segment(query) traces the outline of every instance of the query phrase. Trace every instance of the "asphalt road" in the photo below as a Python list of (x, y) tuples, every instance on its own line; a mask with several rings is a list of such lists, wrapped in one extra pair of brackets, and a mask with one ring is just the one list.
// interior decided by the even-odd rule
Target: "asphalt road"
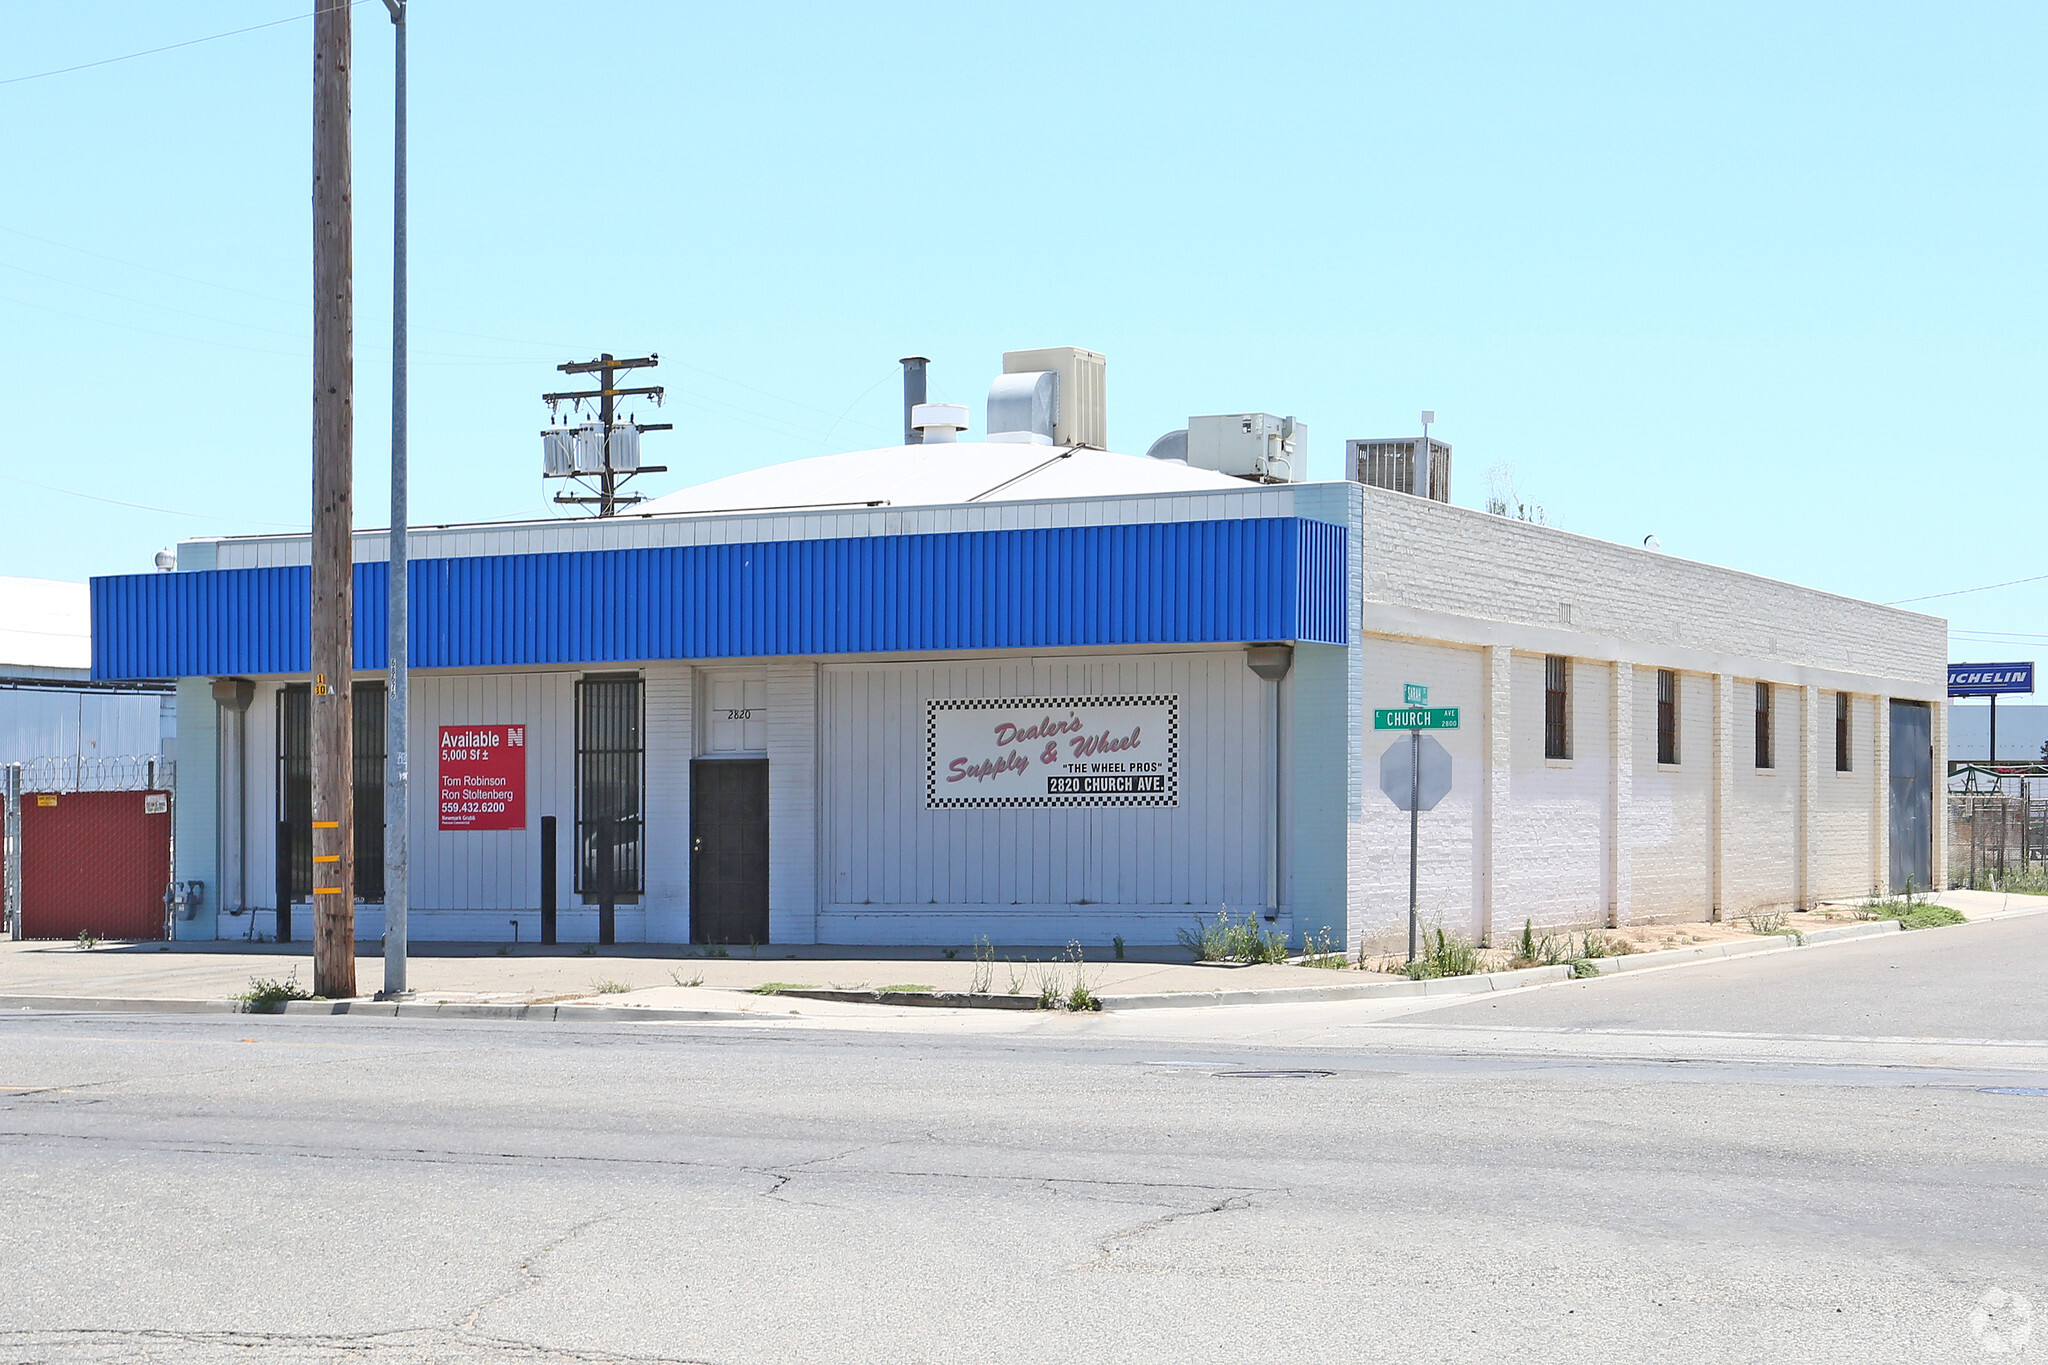
[(1966, 1361), (2048, 1355), (2048, 1096), (1986, 1091), (2048, 1087), (2048, 915), (1438, 1005), (1255, 1007), (1108, 1017), (828, 1020), (602, 1027), (402, 1021), (13, 1014), (0, 1024), (0, 1361), (882, 1362), (887, 1361)]

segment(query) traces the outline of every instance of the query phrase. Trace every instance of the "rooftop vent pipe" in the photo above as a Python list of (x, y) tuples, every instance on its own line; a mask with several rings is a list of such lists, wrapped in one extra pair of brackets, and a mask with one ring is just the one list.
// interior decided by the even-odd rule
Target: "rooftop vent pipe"
[(921, 444), (924, 438), (914, 423), (914, 408), (927, 402), (927, 382), (928, 358), (920, 356), (902, 357), (904, 396), (904, 444), (909, 445)]
[(952, 443), (957, 441), (959, 432), (968, 429), (968, 410), (962, 405), (939, 403), (919, 403), (913, 407), (911, 415), (912, 428), (918, 435), (920, 443)]

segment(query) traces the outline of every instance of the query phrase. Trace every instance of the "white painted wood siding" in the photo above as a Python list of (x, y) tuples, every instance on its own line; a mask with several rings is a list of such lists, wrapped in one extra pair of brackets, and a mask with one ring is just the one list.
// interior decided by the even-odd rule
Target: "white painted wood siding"
[[(1052, 932), (1100, 944), (1119, 931), (1135, 942), (1172, 942), (1174, 929), (1227, 903), (1235, 910), (1263, 906), (1267, 892), (1266, 810), (1271, 803), (1266, 686), (1247, 669), (1241, 649), (1178, 653), (900, 664), (826, 665), (822, 670), (825, 903), (819, 937), (831, 942), (859, 932), (870, 941), (953, 942), (1029, 920), (1042, 943)], [(1179, 805), (1175, 808), (926, 810), (924, 803), (924, 704), (927, 699), (1167, 693), (1179, 694)]]

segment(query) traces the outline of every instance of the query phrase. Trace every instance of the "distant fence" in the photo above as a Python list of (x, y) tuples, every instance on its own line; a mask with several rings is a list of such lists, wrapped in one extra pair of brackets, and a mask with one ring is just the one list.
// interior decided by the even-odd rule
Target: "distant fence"
[(1950, 823), (1949, 844), (1950, 882), (1955, 885), (1980, 886), (2004, 881), (2009, 876), (2048, 869), (2048, 800), (2001, 795), (1951, 794), (1948, 798)]
[(124, 755), (116, 756), (71, 756), (35, 758), (21, 762), (21, 790), (28, 792), (103, 792), (175, 790), (175, 762), (162, 755)]

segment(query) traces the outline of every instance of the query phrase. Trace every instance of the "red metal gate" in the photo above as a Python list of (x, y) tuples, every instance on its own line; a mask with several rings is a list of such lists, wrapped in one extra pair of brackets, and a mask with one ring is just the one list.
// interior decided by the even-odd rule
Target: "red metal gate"
[(124, 791), (106, 792), (23, 793), (21, 797), (21, 897), (23, 938), (71, 939), (83, 934), (110, 940), (152, 940), (164, 938), (164, 896), (170, 877), (171, 819), (167, 792)]

